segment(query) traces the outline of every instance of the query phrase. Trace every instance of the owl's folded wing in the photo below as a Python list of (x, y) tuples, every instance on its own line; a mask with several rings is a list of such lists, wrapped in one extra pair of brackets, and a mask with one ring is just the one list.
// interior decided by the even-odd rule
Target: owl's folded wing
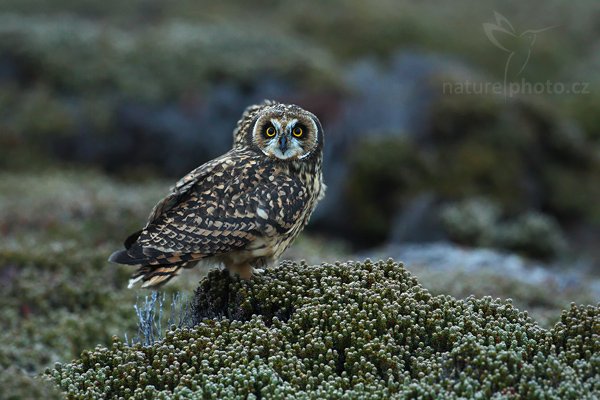
[(308, 202), (308, 193), (297, 179), (282, 176), (270, 179), (269, 176), (254, 175), (255, 181), (242, 181), (236, 177), (249, 175), (233, 175), (229, 181), (219, 184), (212, 183), (196, 185), (151, 221), (129, 247), (128, 254), (134, 263), (168, 264), (199, 259), (243, 249), (249, 246), (259, 238), (272, 237), (286, 233), (298, 224), (305, 214)]
[(153, 208), (150, 214), (147, 225), (151, 224), (164, 213), (172, 208), (180, 202), (183, 198), (195, 185), (203, 180), (207, 175), (222, 172), (226, 172), (230, 165), (227, 161), (231, 158), (231, 151), (196, 168), (187, 174), (182, 178), (171, 188), (171, 192)]

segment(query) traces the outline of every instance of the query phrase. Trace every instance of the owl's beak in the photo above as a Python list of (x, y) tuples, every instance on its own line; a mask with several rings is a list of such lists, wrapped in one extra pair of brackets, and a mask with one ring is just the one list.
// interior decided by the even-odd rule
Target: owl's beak
[(285, 135), (282, 135), (280, 138), (279, 143), (279, 147), (281, 151), (282, 155), (283, 153), (284, 155), (287, 150), (287, 139)]

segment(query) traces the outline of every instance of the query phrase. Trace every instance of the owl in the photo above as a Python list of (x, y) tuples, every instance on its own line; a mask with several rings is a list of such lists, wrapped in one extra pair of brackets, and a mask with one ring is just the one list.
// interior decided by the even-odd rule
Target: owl
[(130, 279), (129, 288), (138, 283), (147, 288), (158, 287), (178, 275), (182, 268), (191, 268), (201, 261), (224, 265), (230, 272), (250, 280), (255, 269), (269, 266), (288, 248), (305, 226), (325, 191), (322, 175), (323, 129), (316, 116), (298, 106), (266, 101), (247, 108), (235, 128), (232, 149), (221, 156), (200, 166), (179, 180), (168, 195), (154, 207), (144, 228), (128, 237), (124, 244), (125, 249), (117, 251), (109, 257), (110, 262), (137, 266), (137, 270)]

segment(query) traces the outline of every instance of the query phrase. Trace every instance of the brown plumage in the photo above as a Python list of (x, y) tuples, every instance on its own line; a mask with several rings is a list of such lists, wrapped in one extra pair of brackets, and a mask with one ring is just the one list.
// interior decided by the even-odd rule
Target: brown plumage
[(226, 268), (246, 279), (251, 277), (252, 269), (269, 265), (285, 251), (307, 223), (318, 201), (324, 194), (325, 187), (321, 175), (323, 135), (321, 124), (314, 115), (297, 106), (266, 101), (261, 104), (248, 107), (235, 128), (233, 149), (223, 155), (195, 169), (180, 180), (166, 197), (155, 206), (145, 227), (127, 238), (124, 249), (112, 254), (108, 261), (138, 266), (130, 281), (130, 287), (138, 281), (142, 281), (142, 287), (155, 287), (165, 283), (178, 274), (181, 268), (191, 268), (200, 260), (224, 264)]

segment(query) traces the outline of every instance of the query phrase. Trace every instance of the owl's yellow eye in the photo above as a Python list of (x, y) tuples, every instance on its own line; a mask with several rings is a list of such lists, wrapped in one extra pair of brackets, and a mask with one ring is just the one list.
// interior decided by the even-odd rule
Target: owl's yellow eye
[(269, 126), (265, 131), (265, 135), (268, 137), (274, 137), (276, 133), (276, 132), (275, 128), (273, 126)]
[(294, 136), (298, 138), (302, 136), (304, 132), (302, 128), (299, 126), (297, 126), (293, 128), (292, 132), (293, 136)]

